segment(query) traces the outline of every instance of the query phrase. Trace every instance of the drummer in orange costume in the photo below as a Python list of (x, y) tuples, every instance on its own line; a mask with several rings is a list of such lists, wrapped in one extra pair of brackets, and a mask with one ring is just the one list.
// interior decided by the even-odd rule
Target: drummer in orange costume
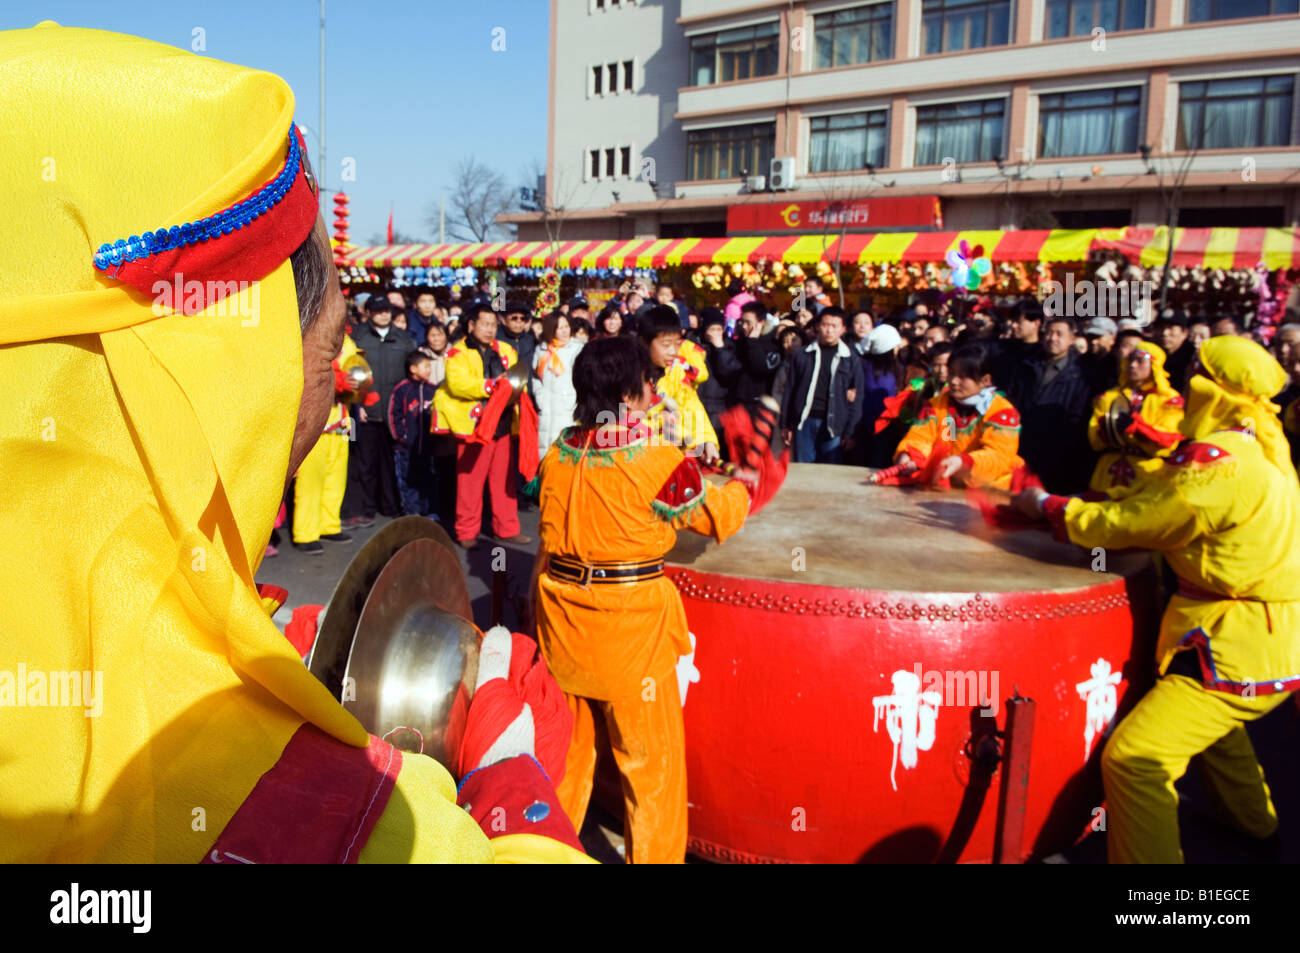
[(917, 482), (918, 478), (937, 483), (949, 480), (959, 484), (1010, 488), (1013, 473), (1025, 465), (1018, 454), (1020, 419), (1016, 408), (992, 386), (990, 354), (981, 345), (964, 345), (953, 352), (949, 359), (949, 385), (923, 407), (916, 422), (900, 443), (895, 456), (896, 466), (872, 475), (872, 483)]
[(558, 798), (571, 819), (580, 827), (588, 805), (597, 757), (592, 708), (599, 705), (607, 722), (625, 793), (627, 858), (633, 862), (682, 862), (686, 849), (687, 813), (683, 720), (676, 671), (678, 657), (692, 652), (683, 604), (674, 584), (663, 575), (663, 556), (673, 547), (678, 529), (691, 529), (721, 541), (739, 529), (750, 510), (753, 479), (716, 486), (705, 482), (700, 462), (654, 437), (643, 420), (655, 397), (650, 382), (653, 371), (645, 350), (632, 340), (615, 338), (592, 342), (574, 364), (577, 426), (564, 430), (541, 464), (539, 576), (536, 595), (538, 632), (544, 656), (575, 714), (574, 733)]

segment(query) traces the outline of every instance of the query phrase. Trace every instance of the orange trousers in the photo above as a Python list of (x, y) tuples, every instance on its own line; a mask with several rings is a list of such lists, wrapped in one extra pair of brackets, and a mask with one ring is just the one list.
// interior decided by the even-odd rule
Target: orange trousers
[(565, 693), (575, 719), (563, 780), (557, 787), (558, 800), (577, 830), (581, 830), (592, 791), (597, 758), (596, 737), (592, 706), (600, 706), (607, 724), (614, 757), (621, 776), (625, 807), (625, 857), (629, 863), (684, 863), (687, 840), (688, 820), (683, 718), (675, 670), (665, 679), (649, 682), (641, 695), (612, 701), (590, 699)]

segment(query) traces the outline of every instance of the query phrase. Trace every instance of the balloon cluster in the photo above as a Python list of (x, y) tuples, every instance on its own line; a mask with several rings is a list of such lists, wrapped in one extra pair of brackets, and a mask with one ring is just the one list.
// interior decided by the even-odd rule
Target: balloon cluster
[(973, 291), (978, 290), (984, 277), (990, 273), (992, 266), (990, 259), (984, 256), (983, 245), (970, 246), (966, 240), (962, 238), (958, 249), (949, 249), (945, 259), (951, 270), (950, 279), (953, 287)]
[(392, 283), (393, 287), (418, 286), (439, 287), (452, 285), (471, 286), (477, 282), (478, 274), (473, 266), (464, 266), (457, 268), (433, 266), (397, 266), (392, 269)]

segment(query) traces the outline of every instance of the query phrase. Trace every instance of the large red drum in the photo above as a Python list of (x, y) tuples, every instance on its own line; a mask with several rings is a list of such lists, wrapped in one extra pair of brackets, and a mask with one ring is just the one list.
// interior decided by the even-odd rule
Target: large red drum
[(1055, 541), (1042, 529), (992, 529), (961, 493), (867, 486), (862, 468), (794, 464), (778, 497), (724, 546), (686, 533), (668, 557), (669, 571), (683, 597), (696, 651), (677, 668), (685, 715), (692, 853), (733, 862), (986, 861), (992, 859), (1001, 770), (998, 757), (1011, 696), (1035, 700), (1027, 800), (1015, 819), (1025, 830), (1010, 859), (1051, 854), (1103, 820), (1098, 758), (1107, 733), (1151, 683), (1156, 622), (1154, 573), (1145, 554), (1088, 551)]

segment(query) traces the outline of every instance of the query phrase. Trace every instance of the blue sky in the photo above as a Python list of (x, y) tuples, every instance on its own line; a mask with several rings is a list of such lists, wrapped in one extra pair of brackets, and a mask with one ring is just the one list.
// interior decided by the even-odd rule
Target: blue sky
[[(363, 245), (385, 228), (391, 202), (397, 230), (437, 241), (437, 225), (423, 221), (451, 185), (457, 160), (472, 155), (502, 172), (513, 189), (522, 184), (534, 160), (544, 163), (546, 147), (549, 37), (548, 0), (326, 0), (326, 184), (331, 190), (340, 186), (340, 159), (356, 158), (356, 181), (342, 183), (350, 198), (352, 242)], [(0, 29), (27, 28), (42, 20), (133, 34), (186, 49), (192, 48), (195, 27), (203, 29), (207, 56), (267, 70), (285, 78), (296, 94), (297, 120), (311, 129), (306, 135), (314, 164), (318, 156), (319, 72), (319, 0), (133, 0), (123, 3), (82, 0), (5, 0), (0, 5)], [(493, 29), (503, 27), (505, 51), (493, 51)]]

